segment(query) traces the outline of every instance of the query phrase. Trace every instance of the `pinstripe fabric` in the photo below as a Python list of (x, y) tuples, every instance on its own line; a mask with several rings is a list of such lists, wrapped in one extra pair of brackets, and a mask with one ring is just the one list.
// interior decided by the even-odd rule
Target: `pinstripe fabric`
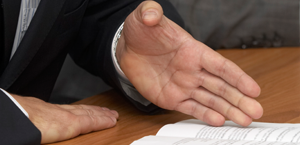
[(39, 4), (40, 0), (22, 0), (18, 22), (17, 29), (15, 36), (14, 42), (11, 54), (11, 59), (12, 57), (16, 51), (22, 39), (25, 34), (34, 15)]

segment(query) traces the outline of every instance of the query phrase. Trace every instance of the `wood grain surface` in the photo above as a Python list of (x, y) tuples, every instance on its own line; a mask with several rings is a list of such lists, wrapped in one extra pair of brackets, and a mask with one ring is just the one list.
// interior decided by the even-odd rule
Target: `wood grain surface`
[[(251, 49), (243, 50), (239, 49), (221, 50), (217, 51), (221, 54), (236, 63), (239, 66), (259, 84), (262, 90), (261, 95), (257, 99), (262, 105), (264, 109), (264, 114), (262, 118), (254, 121), (284, 123), (284, 122), (295, 123), (300, 123), (300, 48), (274, 48), (272, 49)], [(149, 135), (155, 135), (160, 128), (165, 124), (172, 123), (191, 118), (191, 117), (175, 111), (164, 111), (159, 114), (153, 115), (149, 115), (141, 112), (134, 108), (130, 103), (114, 90), (113, 90), (94, 96), (93, 96), (75, 103), (73, 104), (85, 104), (96, 105), (110, 108), (119, 111), (120, 117), (116, 126), (112, 128), (87, 134), (65, 141), (51, 144), (52, 145), (127, 145), (140, 138)]]

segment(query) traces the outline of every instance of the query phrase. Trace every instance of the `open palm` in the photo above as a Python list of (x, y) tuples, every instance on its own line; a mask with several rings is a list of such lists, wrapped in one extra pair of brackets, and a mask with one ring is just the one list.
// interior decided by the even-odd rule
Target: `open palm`
[(195, 39), (180, 27), (163, 15), (163, 11), (159, 4), (152, 1), (146, 1), (139, 6), (126, 20), (117, 50), (117, 57), (123, 71), (130, 81), (143, 96), (150, 101), (159, 106), (166, 109), (179, 111), (191, 115), (212, 125), (219, 126), (223, 124), (226, 117), (241, 125), (246, 126), (252, 122), (252, 118), (255, 119), (262, 117), (262, 108), (260, 104), (251, 97), (257, 97), (260, 93), (260, 89), (254, 80), (242, 71), (238, 66)]

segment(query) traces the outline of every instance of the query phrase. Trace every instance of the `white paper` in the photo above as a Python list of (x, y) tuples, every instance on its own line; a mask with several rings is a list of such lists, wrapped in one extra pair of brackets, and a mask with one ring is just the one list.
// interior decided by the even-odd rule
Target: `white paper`
[(151, 136), (146, 136), (139, 140), (133, 142), (131, 145), (297, 145), (297, 143), (293, 143), (273, 142), (268, 142), (250, 141), (240, 141), (228, 140), (206, 139), (192, 138), (172, 137)]
[(246, 127), (242, 127), (237, 125), (230, 121), (228, 121), (221, 127), (213, 127), (206, 124), (200, 121), (193, 120), (189, 120), (173, 124), (168, 124), (161, 128), (157, 134), (157, 136), (183, 137), (193, 138), (212, 139), (236, 140), (254, 140), (259, 141), (282, 142), (287, 142), (300, 143), (300, 124), (287, 124), (265, 123), (259, 123), (253, 122), (250, 126)]
[(231, 121), (226, 121), (222, 127), (213, 127), (201, 121), (194, 119), (186, 120), (174, 124), (170, 124), (166, 125), (160, 129), (156, 136), (147, 136), (143, 138), (132, 143), (132, 145), (193, 145), (197, 144), (206, 145), (287, 145), (300, 144), (300, 124), (278, 123), (264, 123), (254, 122), (247, 127), (243, 127), (238, 125)]

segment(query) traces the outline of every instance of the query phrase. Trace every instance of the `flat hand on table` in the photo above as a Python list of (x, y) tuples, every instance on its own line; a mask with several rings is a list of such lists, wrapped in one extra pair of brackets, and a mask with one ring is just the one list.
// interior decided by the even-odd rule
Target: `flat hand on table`
[(263, 110), (261, 106), (253, 97), (259, 96), (260, 92), (260, 88), (256, 82), (231, 61), (225, 58), (202, 43), (196, 40), (179, 26), (163, 15), (163, 11), (161, 7), (158, 3), (151, 1), (146, 1), (139, 5), (137, 9), (128, 16), (125, 22), (123, 31), (117, 47), (117, 58), (123, 71), (130, 81), (135, 87), (146, 99), (163, 108), (171, 110), (176, 110), (195, 117), (214, 126), (219, 126), (223, 124), (226, 117), (238, 124), (245, 126), (249, 125), (253, 119), (257, 119), (262, 116)]
[(16, 95), (12, 95), (20, 104), (26, 111), (29, 115), (30, 121), (40, 130), (42, 137), (41, 143), (48, 143), (60, 141), (72, 138), (77, 136), (81, 134), (85, 134), (93, 131), (97, 131), (101, 130), (115, 126), (118, 115), (116, 111), (103, 107), (87, 105), (59, 105), (47, 103), (39, 99), (31, 97), (23, 97)]

